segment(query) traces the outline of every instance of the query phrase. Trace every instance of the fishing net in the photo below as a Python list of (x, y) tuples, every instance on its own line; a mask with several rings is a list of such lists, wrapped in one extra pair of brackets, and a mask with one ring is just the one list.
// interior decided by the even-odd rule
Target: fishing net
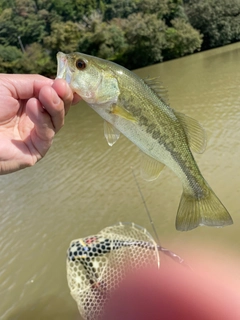
[(87, 320), (96, 320), (103, 319), (105, 306), (110, 297), (112, 291), (117, 288), (128, 272), (133, 272), (142, 268), (155, 265), (157, 269), (160, 263), (158, 247), (150, 234), (144, 229), (134, 224), (125, 224), (121, 223), (116, 225), (108, 227), (102, 230), (96, 235), (78, 239), (71, 242), (70, 246), (67, 252), (67, 279), (71, 294), (74, 299), (77, 303), (79, 311), (83, 318)]

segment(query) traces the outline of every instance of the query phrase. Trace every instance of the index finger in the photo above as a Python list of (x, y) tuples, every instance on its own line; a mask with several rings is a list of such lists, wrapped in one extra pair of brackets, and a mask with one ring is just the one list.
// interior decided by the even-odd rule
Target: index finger
[(62, 79), (56, 79), (53, 84), (52, 87), (56, 92), (64, 104), (65, 113), (66, 115), (69, 110), (69, 109), (72, 104), (74, 98), (73, 93), (70, 87), (66, 81)]
[(7, 91), (5, 94), (9, 93), (12, 97), (18, 100), (21, 99), (26, 99), (26, 100), (31, 98), (34, 96), (36, 97), (42, 87), (48, 85), (52, 85), (53, 81), (53, 80), (37, 74), (1, 74), (1, 81), (5, 83), (5, 86), (1, 87)]
[(57, 93), (52, 87), (48, 86), (44, 86), (40, 91), (39, 96), (39, 100), (43, 106), (50, 116), (55, 132), (58, 132), (63, 125), (64, 123), (64, 119), (65, 113), (64, 104), (63, 100), (59, 97)]

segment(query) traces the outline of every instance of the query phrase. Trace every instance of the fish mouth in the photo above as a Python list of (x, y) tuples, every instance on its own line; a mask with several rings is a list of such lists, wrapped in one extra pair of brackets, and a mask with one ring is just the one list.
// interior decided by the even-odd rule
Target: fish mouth
[(67, 55), (61, 52), (58, 52), (57, 55), (57, 72), (56, 79), (64, 79), (69, 85), (71, 82), (72, 76), (72, 72), (69, 67), (68, 62), (68, 60)]

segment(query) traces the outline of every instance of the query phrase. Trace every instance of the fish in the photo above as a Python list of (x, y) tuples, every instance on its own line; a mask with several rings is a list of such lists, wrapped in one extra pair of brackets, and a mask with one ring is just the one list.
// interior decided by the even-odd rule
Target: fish
[(141, 176), (148, 181), (156, 180), (165, 166), (171, 169), (178, 177), (182, 184), (183, 190), (177, 212), (175, 226), (178, 231), (188, 231), (200, 226), (224, 227), (233, 223), (231, 216), (203, 177), (191, 151), (201, 153), (206, 149), (206, 136), (204, 130), (198, 121), (170, 107), (166, 91), (159, 78), (152, 78), (142, 79), (129, 70), (113, 62), (78, 52), (66, 54), (58, 52), (57, 57), (58, 65), (56, 78), (66, 79), (72, 90), (76, 93), (94, 110), (104, 119), (104, 135), (109, 145), (113, 146), (119, 138), (121, 133), (141, 150)]

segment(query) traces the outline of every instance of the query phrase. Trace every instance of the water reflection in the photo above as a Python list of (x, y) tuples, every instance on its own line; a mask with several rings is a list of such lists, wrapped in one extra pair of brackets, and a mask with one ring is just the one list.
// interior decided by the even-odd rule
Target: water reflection
[[(65, 262), (66, 250), (71, 240), (97, 233), (103, 228), (119, 221), (133, 221), (151, 231), (130, 167), (134, 166), (137, 173), (139, 163), (138, 150), (123, 136), (113, 148), (108, 147), (103, 135), (103, 120), (82, 102), (68, 113), (65, 126), (58, 135), (51, 150), (45, 158), (34, 167), (9, 175), (1, 177), (1, 210), (0, 241), (1, 245), (0, 280), (0, 314), (4, 320), (23, 319), (80, 319), (74, 302), (70, 296), (66, 281)], [(165, 169), (158, 180), (148, 183), (138, 179), (163, 245), (174, 250), (175, 246), (184, 248), (189, 241), (195, 241), (204, 244), (217, 244), (232, 248), (239, 246), (239, 180), (238, 176), (240, 149), (239, 114), (240, 96), (239, 92), (240, 76), (238, 69), (240, 53), (240, 44), (237, 44), (198, 54), (135, 71), (142, 77), (160, 75), (169, 92), (171, 106), (199, 120), (206, 129), (208, 138), (208, 147), (203, 155), (196, 155), (197, 162), (204, 176), (229, 211), (235, 222), (233, 226), (221, 229), (200, 228), (187, 233), (180, 233), (175, 230), (174, 223), (182, 188), (179, 180), (169, 169)]]

